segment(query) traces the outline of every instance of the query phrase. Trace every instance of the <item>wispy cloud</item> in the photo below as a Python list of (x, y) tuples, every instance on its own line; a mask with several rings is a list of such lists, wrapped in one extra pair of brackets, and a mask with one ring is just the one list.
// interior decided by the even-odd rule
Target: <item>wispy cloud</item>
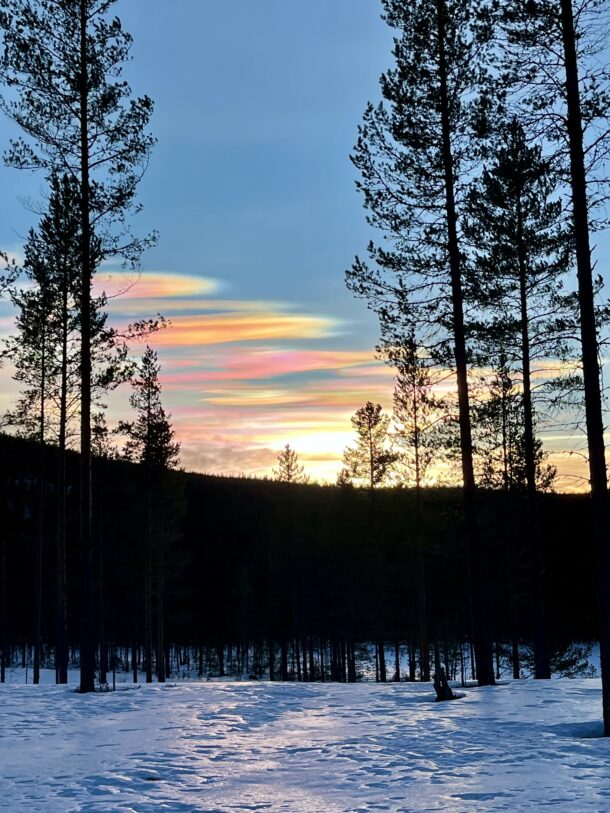
[(170, 272), (150, 271), (139, 274), (128, 272), (107, 271), (101, 270), (96, 277), (95, 288), (97, 292), (104, 292), (108, 297), (116, 300), (119, 304), (115, 304), (111, 307), (118, 308), (126, 301), (138, 300), (149, 306), (149, 300), (159, 300), (170, 301), (174, 299), (209, 296), (218, 292), (222, 286), (219, 280), (200, 276), (175, 274)]
[[(160, 353), (164, 398), (182, 446), (182, 461), (185, 468), (213, 473), (269, 475), (285, 442), (293, 445), (311, 477), (334, 482), (345, 447), (354, 441), (349, 417), (368, 400), (381, 403), (386, 410), (391, 410), (394, 372), (369, 349), (358, 348), (358, 337), (350, 333), (350, 325), (327, 313), (304, 312), (283, 301), (227, 298), (226, 285), (213, 278), (148, 271), (137, 277), (104, 272), (98, 278), (97, 287), (110, 293), (109, 312), (117, 325), (160, 312), (170, 318), (171, 326), (149, 338)], [(550, 438), (551, 461), (560, 469), (559, 487), (577, 491), (586, 487), (585, 463), (580, 455), (566, 453), (570, 438)], [(109, 397), (111, 422), (125, 417), (129, 409), (127, 389)], [(0, 372), (2, 386), (2, 406), (6, 408), (18, 389), (7, 368)], [(0, 334), (7, 334), (14, 326), (6, 302), (0, 314)], [(443, 391), (454, 392), (456, 386), (450, 374), (442, 385)], [(541, 379), (560, 370), (536, 369), (536, 376)]]
[(160, 347), (174, 348), (187, 346), (198, 347), (203, 345), (261, 341), (321, 339), (335, 334), (339, 322), (328, 317), (300, 314), (287, 314), (270, 310), (262, 313), (241, 313), (237, 311), (214, 314), (179, 315), (171, 318), (171, 327), (159, 333), (155, 338), (155, 344)]

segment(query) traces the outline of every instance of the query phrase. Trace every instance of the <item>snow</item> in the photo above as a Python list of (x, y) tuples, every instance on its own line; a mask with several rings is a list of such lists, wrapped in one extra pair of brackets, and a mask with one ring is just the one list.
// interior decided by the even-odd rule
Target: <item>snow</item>
[(88, 813), (180, 811), (284, 811), (292, 813), (328, 813), (456, 811), (606, 811), (610, 809), (610, 739), (601, 738), (601, 695), (599, 679), (578, 679), (547, 682), (521, 681), (483, 689), (467, 688), (463, 698), (451, 703), (435, 704), (429, 684), (284, 684), (264, 682), (210, 682), (121, 687), (115, 692), (81, 696), (68, 687), (7, 684), (0, 686), (0, 809), (14, 811), (84, 811)]

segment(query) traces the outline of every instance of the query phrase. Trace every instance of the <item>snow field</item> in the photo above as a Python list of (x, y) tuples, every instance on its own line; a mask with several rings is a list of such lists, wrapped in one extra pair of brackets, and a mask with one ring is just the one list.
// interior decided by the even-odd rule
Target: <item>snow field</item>
[(334, 813), (456, 811), (565, 811), (571, 813), (607, 812), (610, 808), (610, 741), (600, 737), (600, 681), (581, 679), (541, 683), (522, 681), (485, 689), (467, 689), (464, 698), (451, 703), (435, 704), (429, 684), (298, 684), (222, 682), (152, 685), (81, 696), (68, 687), (0, 685), (0, 809), (10, 811), (111, 813), (269, 811), (300, 813)]

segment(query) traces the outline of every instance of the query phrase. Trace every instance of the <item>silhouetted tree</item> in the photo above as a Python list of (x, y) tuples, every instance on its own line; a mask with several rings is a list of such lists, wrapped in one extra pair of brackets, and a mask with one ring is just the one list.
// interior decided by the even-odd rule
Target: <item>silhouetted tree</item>
[[(95, 675), (92, 565), (93, 560), (91, 506), (91, 411), (92, 391), (91, 349), (92, 339), (91, 310), (91, 285), (97, 262), (107, 257), (119, 255), (135, 264), (147, 242), (131, 238), (126, 225), (126, 214), (134, 207), (137, 184), (146, 166), (154, 140), (146, 131), (152, 110), (152, 101), (146, 96), (132, 100), (129, 84), (121, 78), (122, 66), (128, 58), (132, 40), (116, 17), (109, 17), (116, 0), (5, 0), (0, 10), (0, 29), (3, 34), (3, 52), (0, 61), (0, 76), (11, 89), (1, 104), (6, 114), (22, 128), (23, 138), (13, 141), (5, 159), (11, 167), (71, 173), (77, 180), (79, 189), (80, 235), (80, 304), (81, 375), (80, 432), (81, 470), (80, 499), (82, 584), (81, 589), (81, 692), (93, 691)], [(96, 255), (96, 238), (101, 249)]]
[(134, 422), (120, 422), (119, 431), (128, 437), (124, 451), (125, 458), (141, 463), (145, 474), (146, 502), (146, 531), (144, 609), (144, 622), (145, 628), (144, 645), (146, 681), (152, 682), (153, 620), (153, 580), (156, 580), (156, 620), (157, 624), (156, 647), (156, 669), (159, 682), (165, 682), (164, 615), (165, 560), (165, 547), (168, 541), (164, 532), (167, 521), (164, 511), (167, 507), (163, 493), (166, 472), (177, 465), (180, 446), (175, 440), (169, 416), (162, 407), (159, 377), (160, 367), (157, 354), (148, 346), (143, 355), (138, 372), (132, 383), (134, 391), (129, 401), (137, 416)]
[(606, 9), (604, 0), (519, 0), (496, 4), (509, 67), (524, 112), (550, 144), (555, 144), (557, 157), (563, 161), (569, 180), (577, 271), (580, 329), (590, 481), (598, 559), (597, 565), (604, 731), (610, 737), (610, 544), (608, 514), (608, 489), (605, 453), (603, 410), (598, 352), (599, 342), (596, 319), (595, 290), (590, 234), (595, 222), (594, 205), (606, 198), (603, 172), (601, 191), (595, 189), (608, 154), (610, 85), (608, 62), (599, 56), (607, 46), (600, 21)]
[(295, 450), (291, 448), (288, 443), (279, 454), (277, 459), (278, 463), (278, 468), (273, 470), (274, 478), (281, 482), (292, 483), (299, 483), (303, 484), (309, 482), (309, 477), (305, 474), (303, 465), (299, 465), (298, 456)]
[(381, 76), (381, 87), (386, 104), (367, 107), (352, 160), (362, 176), (357, 186), (362, 190), (370, 224), (380, 229), (389, 240), (389, 248), (368, 247), (375, 269), (358, 259), (348, 274), (348, 285), (379, 314), (385, 336), (400, 343), (405, 319), (416, 328), (418, 344), (436, 351), (443, 364), (454, 364), (457, 384), (465, 522), (468, 545), (478, 683), (494, 684), (484, 553), (478, 535), (464, 309), (464, 248), (460, 239), (460, 211), (465, 187), (479, 155), (479, 138), (486, 134), (490, 96), (486, 93), (485, 50), (488, 27), (479, 25), (472, 0), (383, 0), (384, 18), (395, 29), (394, 50), (395, 67)]
[(367, 402), (364, 406), (358, 409), (350, 421), (356, 433), (356, 445), (345, 450), (343, 460), (345, 469), (352, 479), (362, 482), (371, 492), (385, 481), (393, 464), (396, 460), (396, 454), (388, 449), (389, 435), (389, 416), (383, 414), (381, 405)]
[(430, 681), (430, 664), (424, 535), (422, 504), (422, 487), (427, 473), (439, 449), (437, 429), (439, 422), (445, 419), (446, 405), (432, 392), (439, 382), (439, 378), (417, 344), (413, 331), (401, 343), (390, 351), (390, 360), (397, 372), (394, 394), (394, 410), (393, 414), (394, 428), (393, 439), (399, 451), (399, 460), (406, 477), (406, 482), (412, 484), (415, 490), (415, 520), (417, 543), (417, 580), (421, 674), (422, 681)]

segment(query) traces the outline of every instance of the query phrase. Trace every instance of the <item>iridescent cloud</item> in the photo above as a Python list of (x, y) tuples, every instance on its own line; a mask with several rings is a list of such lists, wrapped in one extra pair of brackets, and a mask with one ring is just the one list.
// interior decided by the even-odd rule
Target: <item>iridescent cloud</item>
[(171, 348), (258, 341), (318, 339), (333, 335), (338, 324), (332, 318), (299, 314), (286, 314), (272, 311), (256, 313), (241, 313), (236, 311), (218, 314), (180, 315), (171, 317), (171, 328), (156, 334), (154, 342), (156, 346)]
[(95, 285), (95, 292), (103, 292), (116, 302), (110, 307), (118, 308), (127, 300), (138, 300), (149, 305), (149, 300), (170, 300), (176, 298), (202, 297), (211, 295), (220, 290), (221, 284), (218, 280), (194, 275), (182, 275), (173, 273), (148, 271), (140, 274), (129, 272), (122, 272), (101, 270), (96, 276)]
[[(390, 411), (394, 379), (392, 370), (375, 357), (373, 349), (360, 349), (348, 326), (330, 314), (301, 312), (285, 302), (219, 297), (227, 286), (212, 278), (149, 271), (138, 277), (103, 271), (96, 286), (110, 295), (109, 306), (111, 317), (118, 326), (160, 312), (171, 319), (171, 326), (149, 338), (159, 352), (165, 401), (182, 447), (182, 464), (189, 469), (219, 474), (269, 475), (284, 444), (292, 444), (312, 479), (335, 481), (344, 448), (354, 441), (349, 417), (368, 400), (378, 402)], [(567, 453), (571, 440), (565, 437), (548, 438), (551, 461), (560, 467), (559, 486), (569, 491), (585, 488), (585, 464), (581, 456)], [(110, 396), (110, 422), (126, 417), (129, 408), (127, 388)], [(6, 367), (1, 373), (2, 406), (6, 408), (17, 390)], [(14, 323), (4, 303), (0, 312), (0, 333), (9, 333)], [(456, 391), (453, 376), (449, 374), (439, 389), (449, 393)], [(560, 371), (536, 368), (534, 374), (539, 380)]]

